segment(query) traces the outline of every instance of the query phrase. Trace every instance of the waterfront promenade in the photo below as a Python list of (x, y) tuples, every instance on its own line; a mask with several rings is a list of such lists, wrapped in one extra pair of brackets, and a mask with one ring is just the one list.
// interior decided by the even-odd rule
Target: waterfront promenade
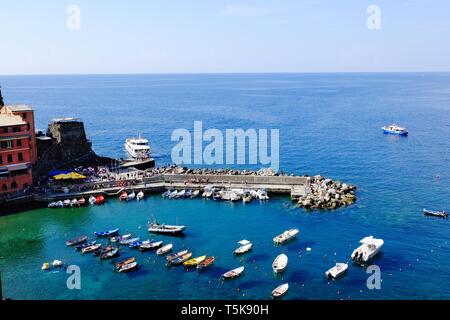
[(83, 196), (100, 195), (100, 194), (108, 197), (117, 196), (123, 191), (133, 191), (137, 192), (142, 191), (146, 193), (155, 193), (163, 191), (167, 189), (175, 189), (179, 190), (184, 189), (202, 190), (208, 185), (212, 185), (218, 188), (237, 189), (265, 189), (270, 193), (284, 194), (289, 195), (295, 199), (307, 193), (309, 182), (309, 178), (296, 176), (257, 176), (235, 175), (218, 175), (196, 174), (161, 174), (156, 176), (110, 181), (104, 181), (86, 184), (80, 184), (76, 186), (76, 190), (54, 191), (33, 196), (36, 201), (47, 202)]

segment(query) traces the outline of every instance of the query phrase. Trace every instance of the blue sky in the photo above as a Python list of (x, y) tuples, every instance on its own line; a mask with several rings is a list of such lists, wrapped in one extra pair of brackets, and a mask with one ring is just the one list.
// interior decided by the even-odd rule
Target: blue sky
[[(0, 74), (162, 73), (245, 72), (331, 72), (450, 71), (450, 1), (446, 0), (315, 0), (136, 0), (122, 1), (48, 0), (44, 1), (16, 0), (2, 3), (0, 13)], [(70, 31), (65, 24), (68, 16), (66, 10), (69, 5), (78, 5), (81, 10), (81, 30)], [(374, 4), (381, 8), (381, 29), (374, 31), (367, 28), (367, 7)]]

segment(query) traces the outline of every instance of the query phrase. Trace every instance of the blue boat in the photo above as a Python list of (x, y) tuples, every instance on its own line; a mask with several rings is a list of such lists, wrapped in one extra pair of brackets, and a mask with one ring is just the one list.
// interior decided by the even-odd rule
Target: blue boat
[(382, 130), (387, 134), (393, 134), (397, 135), (406, 136), (408, 135), (408, 132), (406, 128), (400, 127), (394, 124), (392, 125), (382, 127)]
[(119, 228), (111, 230), (100, 232), (94, 232), (95, 236), (100, 238), (105, 237), (111, 237), (117, 235), (119, 231)]
[(146, 241), (136, 241), (129, 244), (129, 247), (132, 248), (136, 248), (140, 246), (146, 244), (148, 244), (152, 241), (148, 240)]
[(96, 241), (93, 241), (89, 242), (77, 245), (75, 247), (76, 250), (82, 250), (82, 249), (93, 245), (96, 244)]

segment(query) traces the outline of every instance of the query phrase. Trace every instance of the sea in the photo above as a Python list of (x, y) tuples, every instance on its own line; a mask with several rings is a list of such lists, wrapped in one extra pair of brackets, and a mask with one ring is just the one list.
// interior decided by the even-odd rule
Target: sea
[[(0, 86), (6, 103), (25, 103), (34, 107), (37, 128), (45, 131), (50, 119), (65, 117), (81, 118), (96, 154), (119, 158), (124, 156), (123, 145), (125, 139), (139, 134), (149, 139), (153, 156), (159, 166), (171, 163), (171, 153), (175, 143), (171, 139), (172, 131), (181, 128), (192, 130), (195, 121), (202, 121), (204, 129), (279, 129), (280, 171), (298, 174), (320, 175), (358, 186), (355, 205), (332, 211), (307, 211), (296, 206), (288, 196), (272, 196), (268, 202), (230, 203), (202, 199), (186, 200), (165, 200), (158, 194), (148, 195), (144, 201), (121, 203), (116, 199), (109, 199), (105, 205), (73, 209), (39, 209), (0, 217), (0, 268), (4, 296), (14, 299), (65, 300), (142, 299), (146, 300), (223, 299), (251, 300), (270, 299), (272, 289), (283, 283), (289, 283), (289, 290), (283, 300), (450, 299), (450, 222), (444, 219), (424, 217), (423, 208), (450, 211), (450, 73), (344, 73), (294, 74), (216, 74), (0, 76)], [(135, 257), (140, 266), (139, 271), (123, 274), (114, 271), (113, 261), (100, 261), (92, 255), (84, 255), (65, 245), (66, 240), (85, 234), (93, 238), (95, 232), (118, 227), (122, 234), (132, 233), (143, 239), (161, 240), (174, 245), (174, 251), (189, 249), (195, 256), (206, 255), (217, 257), (214, 266), (201, 272), (166, 266), (166, 260), (152, 252), (143, 253), (124, 247), (118, 260)], [(371, 236), (384, 239), (383, 251), (369, 265), (361, 266), (348, 261), (362, 237)], [(153, 219), (169, 224), (187, 225), (185, 237), (169, 237), (148, 234), (146, 226)], [(56, 259), (79, 268), (79, 289), (66, 285), (73, 279), (65, 268), (41, 271), (42, 264)], [(323, 274), (337, 262), (349, 262), (348, 273), (338, 280), (328, 281)], [(290, 228), (299, 228), (297, 239), (282, 246), (275, 247), (271, 238)], [(274, 258), (284, 252), (290, 260), (284, 274), (274, 275), (271, 266)], [(406, 137), (383, 134), (381, 127), (393, 123), (406, 127), (411, 133)], [(238, 258), (232, 254), (242, 238), (253, 242), (252, 251)], [(243, 276), (230, 281), (221, 281), (221, 274), (242, 265), (246, 267)], [(256, 165), (221, 165), (221, 167), (260, 168)]]

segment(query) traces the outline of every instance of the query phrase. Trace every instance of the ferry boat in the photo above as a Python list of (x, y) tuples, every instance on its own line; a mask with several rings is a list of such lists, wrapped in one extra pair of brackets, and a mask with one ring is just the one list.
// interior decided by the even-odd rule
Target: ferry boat
[(352, 260), (356, 262), (367, 262), (376, 256), (380, 252), (381, 248), (384, 244), (384, 240), (380, 239), (377, 239), (372, 236), (368, 236), (360, 240), (361, 246), (354, 250), (351, 256)]
[(127, 152), (132, 158), (140, 160), (149, 158), (150, 150), (149, 144), (148, 140), (140, 137), (140, 134), (138, 138), (132, 138), (126, 139), (124, 146)]
[(406, 128), (401, 127), (394, 124), (390, 125), (382, 127), (382, 130), (387, 134), (393, 134), (405, 136), (408, 135), (408, 132)]

